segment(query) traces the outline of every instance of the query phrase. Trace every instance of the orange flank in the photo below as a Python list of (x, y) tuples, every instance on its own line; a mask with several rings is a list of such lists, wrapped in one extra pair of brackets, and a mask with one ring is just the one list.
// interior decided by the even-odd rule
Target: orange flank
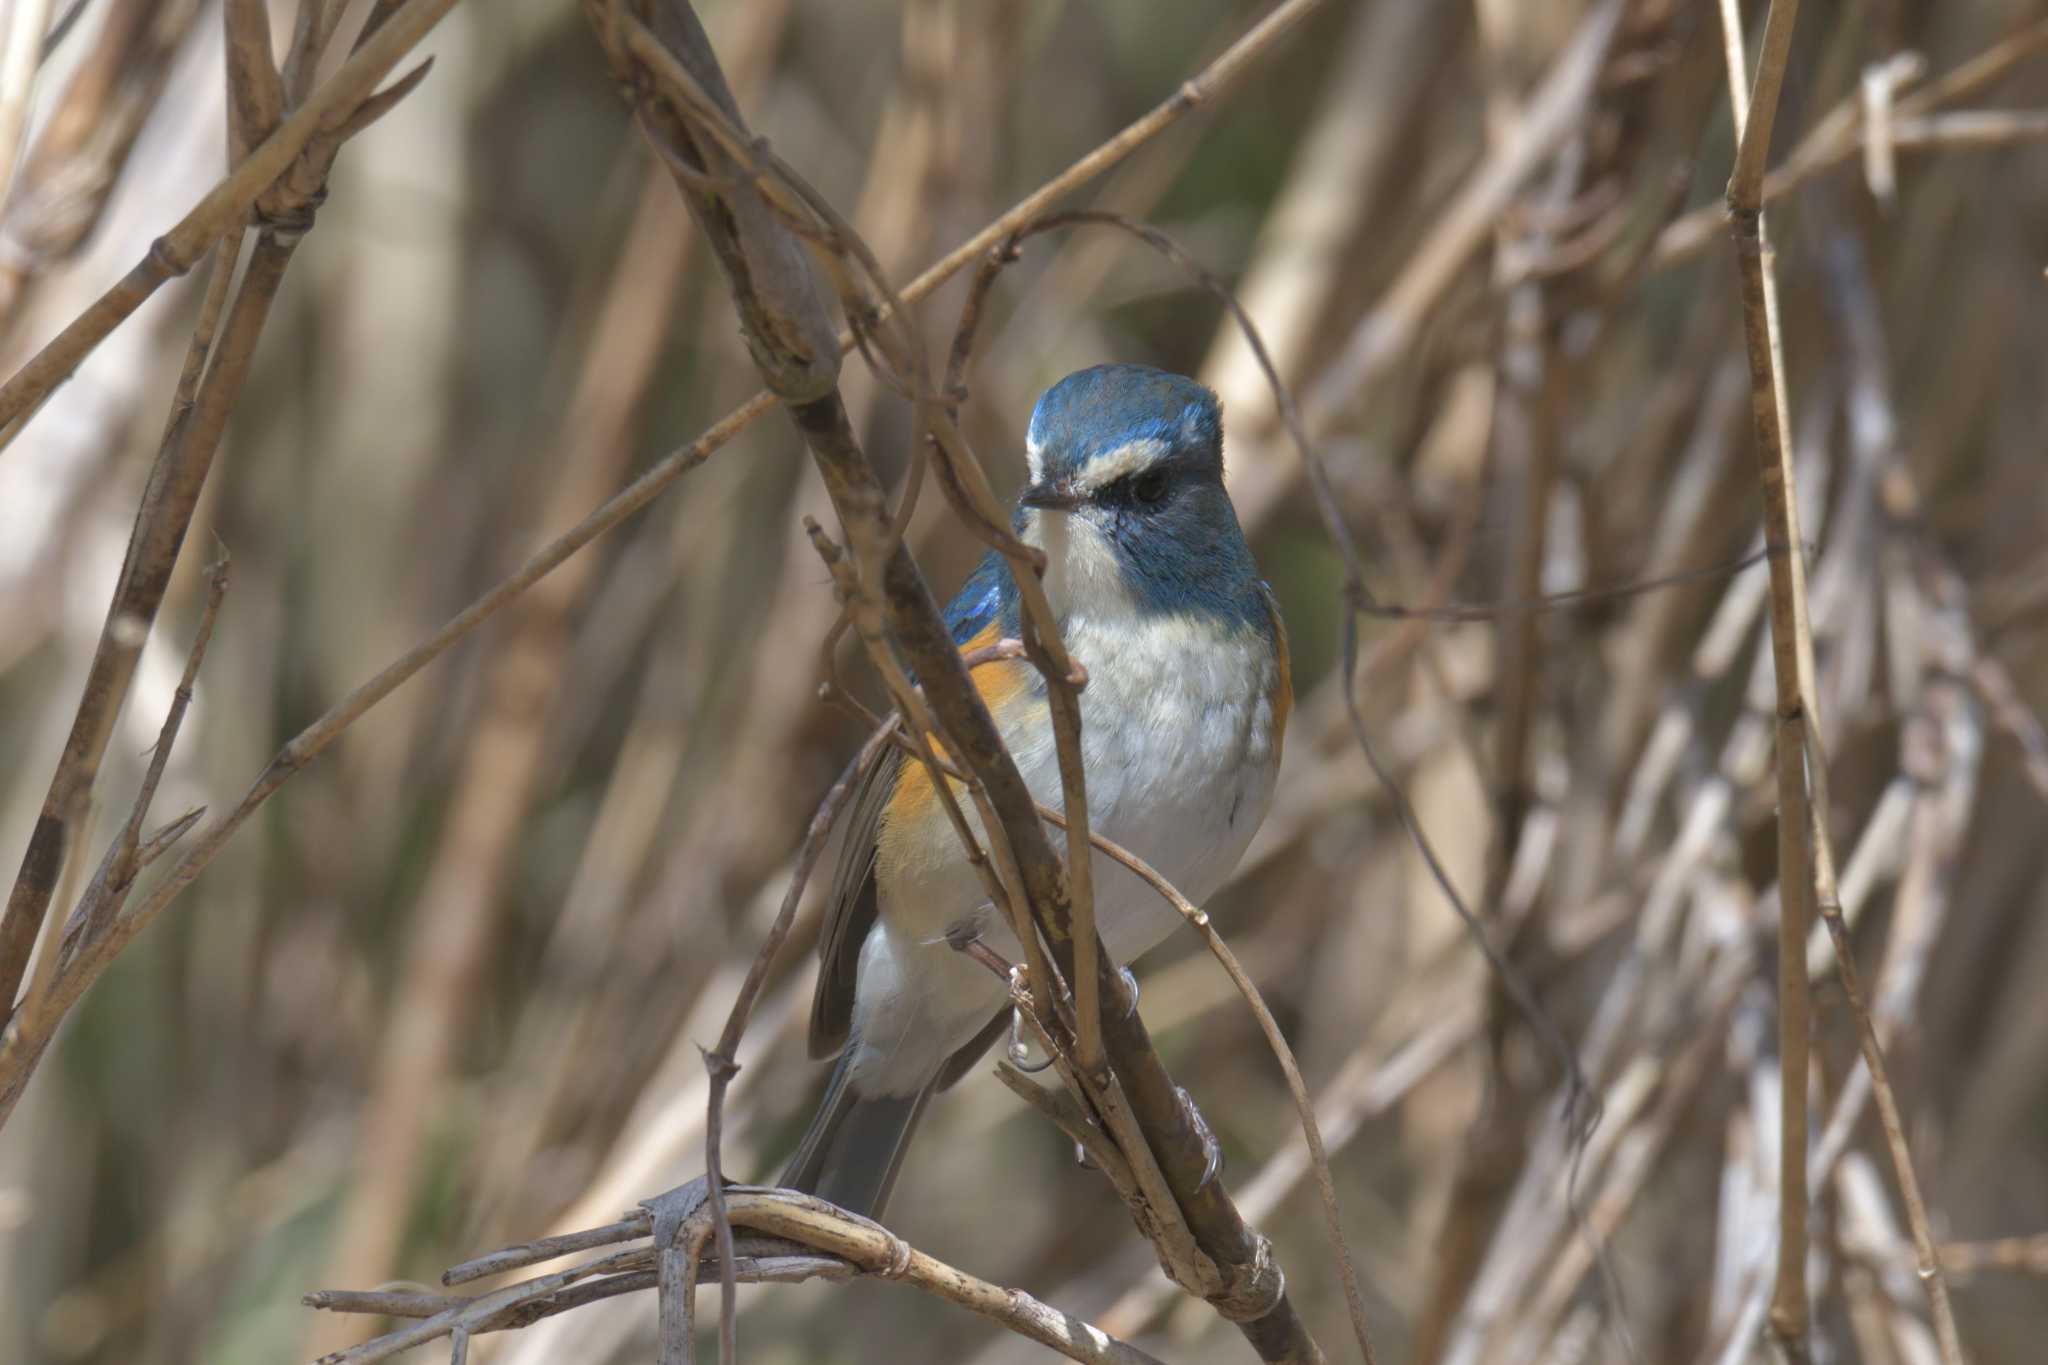
[[(881, 838), (886, 859), (891, 831), (906, 832), (934, 813), (935, 789), (931, 774), (922, 762), (908, 757), (898, 767), (895, 788), (882, 823)], [(1000, 727), (1005, 708), (1016, 701), (1029, 686), (1029, 664), (1017, 659), (996, 659), (974, 668), (969, 676)], [(1001, 640), (1000, 621), (992, 621), (959, 647), (963, 654), (986, 648)], [(951, 759), (938, 735), (929, 735), (934, 755), (945, 762)]]
[[(972, 670), (970, 677), (992, 715), (996, 717), (1000, 726), (1004, 708), (1015, 701), (1027, 688), (1030, 678), (1030, 665), (1020, 659), (996, 659)], [(993, 620), (960, 646), (961, 652), (966, 654), (993, 646), (1002, 638), (999, 620)]]

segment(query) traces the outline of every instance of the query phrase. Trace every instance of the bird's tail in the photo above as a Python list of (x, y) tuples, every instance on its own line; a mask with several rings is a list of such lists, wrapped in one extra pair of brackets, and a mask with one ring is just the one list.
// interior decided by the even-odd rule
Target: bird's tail
[(814, 1194), (849, 1211), (879, 1219), (891, 1193), (917, 1123), (936, 1084), (929, 1084), (915, 1094), (874, 1096), (859, 1094), (851, 1080), (851, 1059), (856, 1049), (850, 1045), (840, 1054), (821, 1104), (781, 1180), (783, 1186)]

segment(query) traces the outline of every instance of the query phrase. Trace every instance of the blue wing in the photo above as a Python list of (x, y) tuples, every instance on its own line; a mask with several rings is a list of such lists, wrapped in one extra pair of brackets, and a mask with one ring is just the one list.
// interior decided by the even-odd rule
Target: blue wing
[(1002, 556), (992, 549), (984, 557), (945, 610), (944, 619), (956, 644), (964, 646), (993, 622), (1002, 622), (998, 634), (1016, 636), (1020, 611), (1014, 580)]

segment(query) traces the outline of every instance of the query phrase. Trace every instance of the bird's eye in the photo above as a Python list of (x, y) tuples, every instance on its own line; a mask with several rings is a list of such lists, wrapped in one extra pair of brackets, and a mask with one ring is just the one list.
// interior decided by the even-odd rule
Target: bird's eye
[(1169, 476), (1167, 470), (1156, 468), (1139, 475), (1133, 482), (1131, 488), (1132, 498), (1142, 506), (1155, 507), (1164, 502), (1169, 492)]

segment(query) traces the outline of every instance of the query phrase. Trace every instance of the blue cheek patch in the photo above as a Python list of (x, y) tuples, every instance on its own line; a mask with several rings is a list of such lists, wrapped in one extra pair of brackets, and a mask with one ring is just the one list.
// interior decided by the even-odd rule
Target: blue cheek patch
[[(1260, 625), (1266, 619), (1256, 569), (1221, 482), (1223, 468), (1221, 406), (1213, 393), (1190, 378), (1143, 366), (1116, 364), (1077, 371), (1049, 388), (1036, 406), (1026, 430), (1044, 479), (1068, 481), (1139, 442), (1159, 447), (1180, 491), (1166, 507), (1140, 512), (1119, 506), (1107, 520), (1101, 506), (1088, 513), (1109, 536), (1131, 596), (1148, 612), (1199, 615), (1237, 627)], [(989, 556), (948, 614), (957, 638), (966, 638), (1001, 613), (1006, 634), (1015, 634), (1018, 611), (1014, 587), (998, 557)]]

